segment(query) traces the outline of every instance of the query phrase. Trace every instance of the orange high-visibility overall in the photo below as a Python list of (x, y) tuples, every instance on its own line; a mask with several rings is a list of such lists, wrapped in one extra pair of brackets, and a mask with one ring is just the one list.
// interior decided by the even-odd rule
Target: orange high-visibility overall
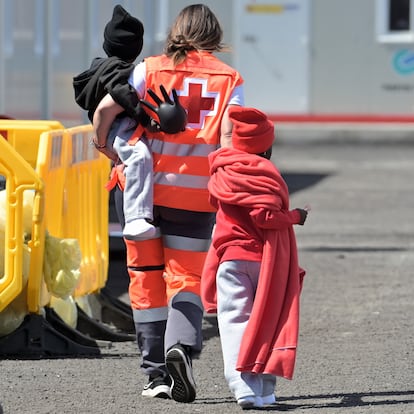
[[(202, 343), (201, 326), (203, 311), (200, 295), (200, 279), (214, 223), (214, 210), (208, 201), (207, 181), (209, 177), (208, 154), (217, 149), (219, 145), (221, 120), (234, 88), (243, 83), (239, 74), (210, 53), (191, 51), (184, 62), (175, 67), (170, 59), (164, 56), (146, 58), (146, 87), (158, 92), (161, 84), (169, 91), (176, 89), (180, 102), (188, 114), (188, 125), (184, 132), (172, 135), (161, 133), (147, 133), (154, 160), (154, 219), (160, 233), (153, 239), (136, 241), (126, 240), (127, 250), (127, 264), (130, 277), (129, 293), (137, 331), (138, 343), (143, 354), (143, 367), (147, 374), (152, 374), (163, 367), (164, 355), (159, 346), (165, 328), (165, 350), (177, 343), (189, 346), (196, 353), (200, 351)], [(152, 99), (147, 93), (144, 98), (151, 103)]]

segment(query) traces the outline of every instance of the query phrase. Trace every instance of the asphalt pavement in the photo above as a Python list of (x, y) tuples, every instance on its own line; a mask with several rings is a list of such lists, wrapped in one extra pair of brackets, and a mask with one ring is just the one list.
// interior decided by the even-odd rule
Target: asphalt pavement
[[(310, 205), (311, 209), (305, 226), (296, 228), (300, 264), (307, 272), (302, 294), (300, 336), (294, 380), (279, 379), (276, 391), (277, 405), (265, 410), (309, 414), (414, 413), (414, 207), (414, 141), (406, 124), (401, 128), (377, 125), (376, 128), (355, 128), (340, 132), (322, 127), (279, 129), (272, 159), (284, 175), (291, 191), (291, 208)], [(102, 355), (94, 358), (64, 358), (33, 360), (0, 360), (0, 413), (118, 413), (234, 413), (242, 412), (233, 399), (224, 380), (218, 331), (214, 315), (204, 319), (204, 348), (200, 358), (194, 361), (194, 371), (198, 387), (196, 400), (190, 404), (144, 398), (140, 394), (147, 379), (139, 370), (140, 358), (134, 341), (115, 342), (102, 348)], [(127, 302), (127, 282), (122, 251), (113, 252), (107, 288), (113, 295)]]

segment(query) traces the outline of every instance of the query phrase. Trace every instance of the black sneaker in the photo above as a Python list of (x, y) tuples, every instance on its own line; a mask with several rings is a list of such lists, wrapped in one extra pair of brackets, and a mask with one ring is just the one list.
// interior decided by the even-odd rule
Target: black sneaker
[(196, 385), (193, 377), (191, 360), (183, 346), (178, 344), (169, 349), (166, 355), (166, 365), (170, 375), (172, 377), (171, 396), (175, 401), (179, 402), (188, 403), (194, 401), (196, 396)]
[(153, 398), (157, 398), (170, 399), (171, 397), (171, 380), (169, 376), (163, 377), (161, 375), (153, 378), (150, 376), (148, 384), (145, 385), (141, 396)]

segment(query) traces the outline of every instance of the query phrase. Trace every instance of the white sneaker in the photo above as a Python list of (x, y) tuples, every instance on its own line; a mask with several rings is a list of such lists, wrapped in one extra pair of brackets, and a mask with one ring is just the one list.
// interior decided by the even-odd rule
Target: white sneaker
[(148, 383), (145, 386), (142, 392), (142, 396), (147, 397), (154, 398), (171, 399), (171, 380), (169, 376), (165, 377), (161, 375), (154, 378), (150, 376)]
[(185, 348), (179, 344), (176, 344), (167, 351), (166, 358), (166, 366), (172, 379), (171, 396), (176, 402), (189, 403), (194, 401), (196, 397), (196, 386), (193, 375), (192, 368), (192, 361)]
[(276, 403), (276, 398), (274, 394), (269, 394), (271, 395), (263, 396), (261, 397), (263, 405), (263, 406), (267, 406), (272, 405)]
[(155, 236), (156, 232), (155, 227), (144, 219), (137, 219), (132, 221), (125, 224), (123, 231), (123, 236), (127, 239), (134, 240), (146, 237), (151, 237)]
[(255, 408), (259, 408), (263, 407), (262, 397), (250, 396), (246, 396), (237, 399), (237, 404), (244, 410), (252, 409)]

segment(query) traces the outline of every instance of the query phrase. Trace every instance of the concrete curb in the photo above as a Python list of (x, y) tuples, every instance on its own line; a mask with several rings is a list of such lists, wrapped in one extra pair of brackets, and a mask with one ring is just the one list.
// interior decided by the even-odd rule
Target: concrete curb
[(276, 142), (283, 145), (288, 144), (320, 144), (324, 145), (335, 144), (384, 145), (414, 145), (414, 124), (378, 123), (367, 124), (361, 123), (280, 123), (275, 122)]

